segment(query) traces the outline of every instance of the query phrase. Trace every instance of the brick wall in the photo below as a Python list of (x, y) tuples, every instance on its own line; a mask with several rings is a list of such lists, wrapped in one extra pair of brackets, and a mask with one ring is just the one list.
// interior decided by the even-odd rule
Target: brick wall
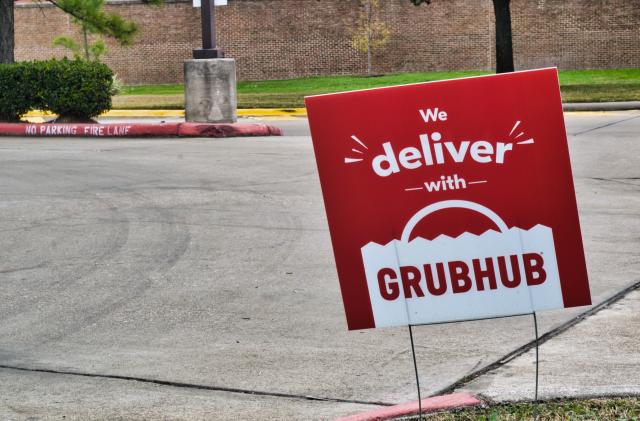
[[(229, 0), (229, 6), (216, 8), (219, 44), (237, 63), (239, 80), (271, 79), (333, 74), (361, 74), (366, 72), (366, 57), (350, 47), (351, 30), (358, 16), (358, 0)], [(512, 14), (516, 68), (522, 69), (546, 66), (557, 66), (564, 69), (640, 67), (640, 0), (512, 0)], [(406, 0), (382, 0), (381, 15), (393, 31), (390, 43), (373, 58), (378, 72), (446, 70), (492, 69), (495, 63), (493, 10), (490, 0), (434, 0), (432, 4), (415, 7)], [(162, 7), (146, 6), (137, 1), (109, 2), (108, 9), (136, 22), (140, 29), (133, 47), (121, 47), (109, 41), (109, 51), (104, 59), (126, 83), (169, 83), (182, 81), (182, 61), (191, 57), (192, 49), (200, 47), (199, 9), (192, 8), (191, 3), (180, 0), (167, 0)], [(51, 47), (52, 39), (58, 35), (78, 35), (78, 29), (67, 16), (48, 4), (20, 3), (16, 11), (16, 56), (17, 60), (38, 59), (65, 55), (64, 49)]]

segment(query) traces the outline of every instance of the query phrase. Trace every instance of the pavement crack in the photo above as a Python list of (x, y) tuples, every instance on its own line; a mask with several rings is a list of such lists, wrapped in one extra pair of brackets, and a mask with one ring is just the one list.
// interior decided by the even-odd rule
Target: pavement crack
[(146, 383), (158, 385), (188, 389), (192, 389), (214, 391), (247, 395), (271, 397), (294, 399), (300, 400), (326, 402), (382, 406), (392, 406), (397, 404), (393, 403), (378, 401), (369, 401), (315, 396), (274, 392), (218, 386), (213, 386), (146, 378), (133, 376), (115, 375), (57, 370), (41, 368), (34, 368), (15, 366), (0, 364), (0, 369), (4, 369), (40, 373), (75, 376), (82, 377), (128, 381)]
[(45, 267), (48, 264), (44, 262), (37, 265), (33, 266), (17, 268), (4, 269), (0, 269), (0, 274), (5, 274), (18, 272), (30, 270), (37, 269)]
[[(562, 333), (591, 316), (606, 308), (627, 296), (630, 293), (640, 288), (640, 280), (636, 282), (594, 306), (557, 327), (539, 336), (538, 341), (539, 346)], [(448, 386), (437, 391), (430, 396), (436, 396), (451, 393), (475, 379), (496, 369), (506, 364), (534, 348), (536, 344), (536, 340), (534, 339), (491, 363), (461, 378)]]

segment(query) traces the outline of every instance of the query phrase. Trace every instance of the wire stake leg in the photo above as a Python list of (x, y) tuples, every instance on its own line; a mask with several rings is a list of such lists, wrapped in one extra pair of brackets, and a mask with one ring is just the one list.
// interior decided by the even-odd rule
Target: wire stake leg
[(413, 360), (414, 367), (416, 380), (418, 396), (419, 416), (419, 420), (422, 420), (422, 411), (421, 392), (420, 388), (419, 375), (417, 363), (414, 342), (412, 328), (412, 324), (408, 324), (409, 330), (411, 345)]
[(533, 313), (534, 326), (535, 336), (535, 387), (534, 410), (534, 419), (538, 421), (538, 405), (539, 405), (538, 401), (539, 381), (539, 342), (538, 329), (537, 316), (535, 310)]

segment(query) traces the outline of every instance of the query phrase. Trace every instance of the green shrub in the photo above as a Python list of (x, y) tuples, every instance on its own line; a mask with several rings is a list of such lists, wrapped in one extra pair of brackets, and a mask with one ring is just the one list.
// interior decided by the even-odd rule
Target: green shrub
[(31, 109), (43, 109), (59, 115), (60, 121), (87, 121), (110, 109), (113, 83), (113, 72), (104, 64), (92, 61), (74, 60), (56, 60), (25, 62), (0, 66), (0, 120), (14, 121)]
[(19, 121), (21, 116), (37, 106), (35, 83), (36, 77), (35, 68), (27, 63), (20, 63), (16, 64), (0, 64), (0, 121)]
[(37, 62), (38, 71), (40, 75), (38, 95), (42, 102), (43, 108), (57, 114), (64, 120), (82, 121), (90, 119), (111, 108), (111, 96), (113, 80), (113, 72), (104, 64), (95, 61), (73, 60), (62, 59)]

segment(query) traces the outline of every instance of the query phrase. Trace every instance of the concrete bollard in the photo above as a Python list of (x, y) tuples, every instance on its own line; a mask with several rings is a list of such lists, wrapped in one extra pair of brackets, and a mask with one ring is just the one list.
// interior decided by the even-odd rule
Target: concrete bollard
[(192, 59), (184, 61), (185, 91), (185, 116), (187, 122), (232, 123), (237, 121), (236, 111), (237, 107), (236, 78), (235, 59)]

